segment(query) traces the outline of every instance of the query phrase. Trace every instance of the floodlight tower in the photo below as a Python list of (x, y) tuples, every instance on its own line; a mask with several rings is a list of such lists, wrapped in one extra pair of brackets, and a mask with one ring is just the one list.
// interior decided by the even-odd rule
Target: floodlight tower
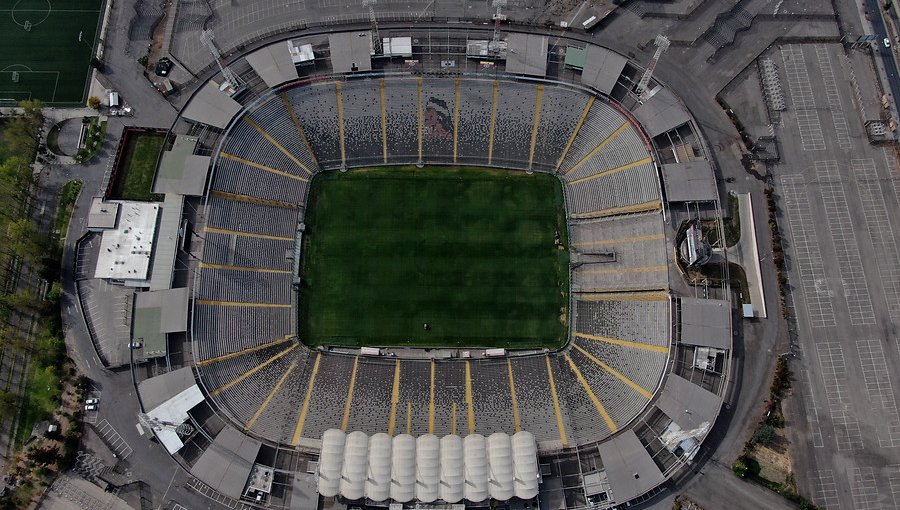
[(506, 15), (501, 13), (501, 9), (507, 5), (507, 0), (492, 0), (492, 7), (496, 8), (493, 16), (494, 24), (493, 38), (489, 49), (490, 52), (500, 54), (499, 45), (500, 25), (502, 21), (506, 20)]
[(159, 418), (153, 417), (145, 413), (139, 413), (138, 416), (139, 422), (147, 429), (158, 431), (167, 430), (171, 430), (182, 436), (190, 435), (194, 431), (194, 427), (188, 423), (174, 423), (161, 420)]
[(223, 77), (231, 86), (235, 90), (239, 89), (243, 84), (239, 77), (226, 64), (214, 42), (214, 35), (212, 30), (208, 29), (204, 29), (201, 33), (200, 37), (201, 41), (206, 45), (214, 57), (222, 73)]
[(362, 0), (362, 6), (367, 7), (371, 26), (373, 48), (376, 54), (380, 54), (383, 52), (382, 43), (378, 30), (377, 20), (375, 14), (374, 7), (378, 0)]
[(655, 44), (657, 48), (642, 76), (637, 86), (635, 91), (641, 102), (646, 99), (647, 87), (652, 76), (654, 70), (661, 56), (670, 46), (670, 41), (665, 35), (656, 35)]

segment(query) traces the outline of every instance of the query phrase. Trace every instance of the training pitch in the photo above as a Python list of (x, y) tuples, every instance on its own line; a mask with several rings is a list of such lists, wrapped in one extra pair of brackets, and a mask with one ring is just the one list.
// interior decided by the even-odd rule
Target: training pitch
[(479, 168), (404, 168), (394, 167), (322, 173), (313, 178), (306, 212), (299, 303), (299, 327), (301, 338), (308, 345), (548, 348), (560, 347), (565, 341), (568, 321), (568, 243), (562, 189), (555, 176)]
[(82, 103), (85, 99), (86, 82), (89, 71), (99, 23), (102, 12), (103, 0), (9, 0), (0, 7), (0, 48), (5, 49), (0, 55), (0, 105), (25, 99), (38, 99), (48, 103), (61, 104)]

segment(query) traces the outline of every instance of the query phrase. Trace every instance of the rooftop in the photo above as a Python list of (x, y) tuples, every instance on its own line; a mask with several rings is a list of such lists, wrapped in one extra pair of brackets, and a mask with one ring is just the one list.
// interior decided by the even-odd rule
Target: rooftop
[(99, 278), (107, 278), (131, 281), (146, 281), (148, 277), (160, 205), (156, 203), (121, 201), (120, 212), (116, 228), (105, 230), (102, 234), (99, 254), (94, 277)]

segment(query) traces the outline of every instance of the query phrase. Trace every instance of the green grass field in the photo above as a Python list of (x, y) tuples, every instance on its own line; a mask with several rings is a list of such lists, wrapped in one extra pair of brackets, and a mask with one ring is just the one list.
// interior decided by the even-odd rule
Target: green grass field
[[(0, 5), (0, 48), (5, 48), (0, 54), (0, 99), (8, 100), (39, 99), (46, 103), (63, 104), (82, 103), (98, 26), (102, 12), (103, 0), (10, 0)], [(26, 21), (32, 24), (30, 32), (23, 29)], [(18, 82), (13, 81), (13, 71), (18, 72)], [(79, 32), (83, 38), (79, 42)]]
[(568, 252), (554, 244), (558, 232), (563, 245), (567, 244), (562, 189), (555, 176), (472, 168), (402, 168), (394, 167), (319, 174), (314, 178), (305, 217), (299, 323), (302, 340), (311, 345), (554, 348), (565, 343), (568, 312)]
[(129, 200), (152, 201), (160, 198), (152, 193), (153, 180), (159, 155), (166, 139), (165, 135), (156, 133), (133, 133), (127, 138), (120, 173), (116, 178), (112, 192), (112, 198)]

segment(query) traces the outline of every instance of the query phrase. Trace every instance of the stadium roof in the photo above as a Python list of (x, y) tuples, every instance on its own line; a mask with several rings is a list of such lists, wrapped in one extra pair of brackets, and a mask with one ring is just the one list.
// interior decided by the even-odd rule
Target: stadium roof
[(143, 292), (135, 294), (132, 334), (132, 340), (143, 342), (143, 358), (152, 358), (166, 355), (166, 333), (185, 332), (187, 328), (187, 307), (188, 295), (187, 288), (178, 288), (159, 291)]
[(240, 499), (245, 485), (261, 446), (261, 442), (251, 438), (230, 426), (226, 426), (216, 437), (212, 444), (206, 449), (191, 469), (191, 474), (215, 490), (234, 499)]
[(94, 278), (106, 278), (126, 281), (130, 285), (143, 286), (147, 283), (159, 209), (158, 203), (122, 201), (120, 205), (120, 212), (116, 228), (105, 230), (102, 234), (98, 259), (94, 274)]
[(198, 142), (198, 137), (183, 135), (177, 135), (171, 150), (164, 151), (153, 188), (153, 193), (173, 193), (192, 196), (199, 196), (203, 195), (210, 164), (210, 157), (192, 154)]
[(114, 202), (107, 202), (101, 197), (93, 197), (88, 217), (88, 230), (97, 230), (114, 229), (118, 218), (118, 212), (121, 204)]
[(673, 93), (668, 89), (660, 87), (655, 93), (634, 109), (632, 113), (642, 125), (651, 138), (678, 127), (690, 121), (690, 116)]
[(714, 421), (718, 413), (720, 401), (719, 397), (713, 393), (692, 383), (686, 379), (671, 373), (656, 405), (662, 411), (684, 429), (696, 429), (705, 423), (710, 424)]
[(504, 501), (516, 496), (527, 500), (536, 497), (538, 490), (537, 447), (534, 436), (527, 432), (520, 432), (511, 437), (504, 433), (495, 433), (487, 438), (477, 433), (463, 439), (452, 434), (439, 439), (431, 434), (415, 439), (405, 433), (394, 437), (381, 433), (369, 437), (359, 430), (348, 434), (336, 429), (330, 429), (323, 434), (318, 471), (318, 492), (325, 497), (341, 496), (351, 500), (365, 498), (375, 501), (393, 500), (404, 503), (417, 499), (423, 503), (441, 499), (452, 504), (466, 499), (473, 502), (486, 501), (489, 497)]
[(628, 429), (611, 439), (598, 445), (598, 449), (605, 468), (615, 501), (620, 502), (628, 501), (647, 492), (666, 480), (659, 469), (632, 429)]
[(180, 237), (179, 232), (181, 222), (184, 199), (183, 195), (169, 193), (165, 195), (158, 232), (156, 239), (156, 252), (153, 260), (152, 275), (150, 279), (150, 290), (161, 290), (171, 288), (176, 255)]
[(298, 78), (298, 74), (294, 64), (288, 43), (286, 44), (274, 44), (265, 46), (262, 48), (249, 54), (245, 57), (247, 61), (257, 74), (261, 77), (268, 87), (274, 87), (288, 81), (294, 80)]
[(605, 48), (594, 45), (588, 45), (585, 50), (584, 63), (584, 68), (582, 74), (582, 83), (594, 88), (607, 95), (610, 94), (624, 68), (627, 61), (625, 57)]
[(516, 33), (510, 33), (507, 38), (508, 47), (506, 65), (506, 71), (510, 73), (546, 77), (548, 54), (548, 36), (540, 35)]
[(172, 397), (194, 385), (196, 382), (191, 367), (185, 367), (161, 375), (143, 380), (138, 385), (141, 401), (145, 409), (153, 409)]
[(329, 34), (328, 38), (331, 55), (332, 68), (335, 73), (345, 73), (371, 70), (372, 44), (372, 31), (367, 31), (356, 32)]
[(681, 301), (681, 338), (682, 343), (722, 349), (730, 349), (731, 345), (730, 320), (731, 309), (726, 301), (720, 300), (683, 297)]
[(666, 185), (666, 192), (669, 202), (683, 202), (694, 201), (698, 202), (718, 200), (718, 192), (712, 167), (707, 160), (694, 160), (687, 162), (662, 165), (662, 171)]
[(215, 82), (210, 81), (199, 89), (182, 111), (182, 116), (186, 119), (224, 129), (235, 115), (240, 111), (241, 105), (225, 93), (221, 91)]

